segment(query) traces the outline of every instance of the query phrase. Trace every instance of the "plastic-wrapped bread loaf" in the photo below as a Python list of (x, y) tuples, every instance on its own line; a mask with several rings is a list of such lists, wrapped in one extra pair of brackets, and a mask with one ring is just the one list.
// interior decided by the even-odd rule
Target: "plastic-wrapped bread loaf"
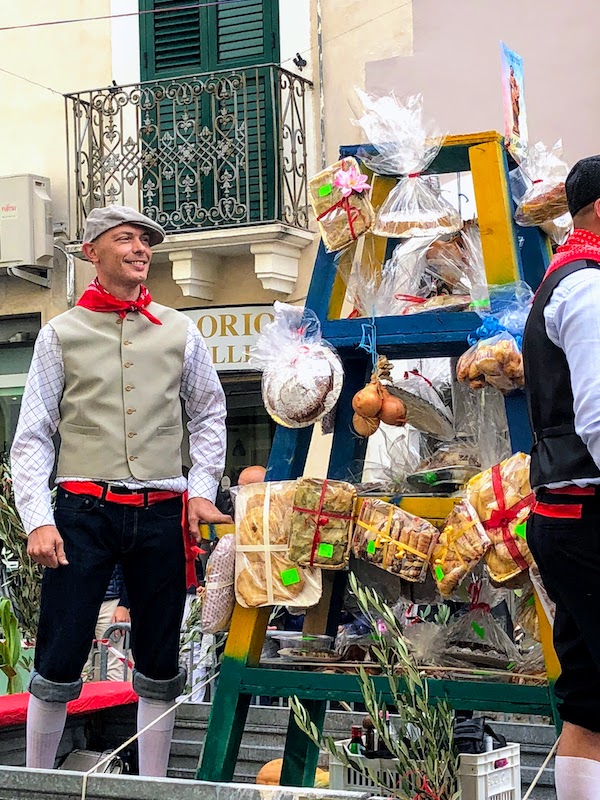
[(398, 509), (399, 513), (398, 518), (400, 529), (400, 533), (396, 542), (389, 542), (384, 565), (386, 569), (411, 582), (423, 582), (426, 577), (431, 556), (440, 532), (428, 521), (408, 513), (402, 509)]
[(492, 545), (485, 554), (485, 560), (491, 579), (497, 583), (504, 583), (526, 570), (534, 562), (525, 538), (525, 524), (536, 501), (531, 489), (529, 478), (530, 457), (522, 453), (517, 453), (499, 464), (473, 477), (467, 485), (467, 498), (474, 508), (486, 531)]
[(345, 482), (308, 478), (297, 481), (294, 499), (288, 555), (291, 561), (304, 566), (316, 566), (322, 569), (341, 569), (347, 564), (356, 492), (355, 487)]
[(235, 588), (236, 598), (241, 605), (248, 608), (276, 605), (284, 605), (292, 607), (309, 607), (317, 603), (321, 595), (321, 570), (302, 567), (289, 560), (287, 554), (296, 485), (295, 481), (252, 484), (241, 488), (236, 501), (236, 567)]
[(365, 498), (361, 504), (354, 531), (352, 546), (354, 555), (396, 574), (407, 581), (420, 582), (425, 580), (431, 554), (440, 532), (428, 521), (410, 514), (396, 506), (375, 498)]
[(337, 251), (347, 246), (371, 228), (374, 220), (374, 210), (365, 192), (353, 192), (345, 198), (341, 189), (336, 184), (336, 175), (339, 171), (360, 173), (360, 167), (354, 158), (346, 157), (323, 170), (310, 179), (308, 184), (309, 198), (319, 226), (324, 244), (328, 252)]
[(439, 539), (433, 551), (431, 565), (439, 592), (444, 597), (449, 597), (481, 560), (486, 552), (491, 547), (491, 542), (474, 509), (466, 499), (457, 503), (445, 522)]
[(229, 533), (220, 539), (208, 560), (206, 570), (205, 591), (202, 602), (201, 623), (201, 628), (204, 634), (214, 634), (228, 629), (235, 603), (234, 581), (235, 577), (235, 536)]

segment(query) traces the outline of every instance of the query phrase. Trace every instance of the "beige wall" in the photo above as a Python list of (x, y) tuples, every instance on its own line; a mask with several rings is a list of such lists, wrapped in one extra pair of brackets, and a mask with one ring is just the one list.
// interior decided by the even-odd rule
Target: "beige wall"
[[(360, 130), (351, 124), (352, 110), (350, 104), (354, 96), (353, 87), (366, 88), (366, 68), (369, 62), (401, 57), (409, 57), (413, 49), (413, 3), (408, 0), (399, 0), (395, 3), (388, 0), (322, 0), (323, 66), (324, 84), (326, 147), (328, 164), (336, 160), (340, 144), (350, 144), (362, 141)], [(313, 0), (313, 16), (316, 16), (316, 0)], [(312, 57), (316, 65), (317, 52), (314, 48)], [(313, 33), (316, 46), (316, 27)], [(319, 106), (315, 103), (317, 116)]]
[[(0, 127), (0, 176), (24, 173), (33, 173), (51, 178), (54, 223), (67, 222), (67, 176), (64, 93), (107, 84), (111, 79), (111, 40), (110, 21), (106, 21), (44, 27), (12, 31), (0, 31), (1, 64), (4, 69), (50, 88), (53, 92), (0, 70), (0, 96), (2, 100), (2, 123)], [(41, 312), (44, 321), (65, 309), (66, 280), (64, 257), (58, 256), (51, 291), (35, 286), (13, 277), (0, 276), (0, 315), (34, 312)], [(109, 13), (110, 0), (98, 0), (94, 3), (84, 0), (55, 0), (51, 3), (41, 3), (37, 0), (19, 0), (19, 3), (3, 3), (2, 26), (26, 25), (53, 20), (105, 15)], [(77, 272), (83, 276), (78, 282), (78, 288), (88, 277), (90, 269), (80, 265)]]
[(453, 0), (449, 14), (449, 3), (439, 0), (420, 0), (413, 5), (414, 29), (414, 55), (407, 57), (401, 52), (387, 58), (370, 58), (366, 66), (366, 87), (376, 93), (385, 93), (393, 89), (401, 95), (422, 91), (429, 111), (449, 132), (456, 134), (494, 129), (503, 132), (503, 119), (500, 68), (500, 40), (524, 58), (525, 93), (530, 140), (552, 144), (562, 136), (566, 158), (572, 165), (579, 157), (600, 151), (600, 140), (597, 132), (600, 119), (600, 85), (598, 81), (597, 33), (600, 22), (600, 6), (593, 0), (549, 3), (545, 0), (506, 0), (502, 4), (478, 0)]

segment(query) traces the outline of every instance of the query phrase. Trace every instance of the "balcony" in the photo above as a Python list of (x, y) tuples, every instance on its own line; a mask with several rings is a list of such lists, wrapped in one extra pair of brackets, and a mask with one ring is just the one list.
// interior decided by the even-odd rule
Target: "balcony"
[(86, 217), (91, 209), (113, 203), (133, 206), (161, 224), (169, 234), (163, 248), (173, 264), (173, 274), (185, 294), (210, 300), (218, 256), (231, 247), (244, 247), (255, 255), (255, 270), (264, 287), (286, 295), (293, 290), (299, 254), (313, 239), (308, 229), (307, 162), (306, 129), (310, 82), (273, 64), (255, 67), (78, 92), (66, 96), (66, 109), (70, 187), (69, 207), (76, 241), (81, 241)]

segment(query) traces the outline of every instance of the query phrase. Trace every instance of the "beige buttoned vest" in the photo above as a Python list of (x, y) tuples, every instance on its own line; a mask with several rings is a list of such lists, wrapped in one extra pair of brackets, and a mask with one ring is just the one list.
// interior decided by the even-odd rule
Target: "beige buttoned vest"
[(135, 478), (142, 482), (180, 476), (182, 472), (181, 443), (183, 434), (180, 392), (188, 319), (178, 311), (152, 302), (147, 308), (163, 325), (154, 324), (139, 312), (128, 312), (123, 320), (115, 312), (96, 312), (77, 306), (51, 320), (49, 324), (54, 328), (61, 344), (65, 375), (65, 386), (60, 405), (60, 421), (58, 429), (61, 438), (57, 474), (58, 478), (73, 477), (110, 481)]

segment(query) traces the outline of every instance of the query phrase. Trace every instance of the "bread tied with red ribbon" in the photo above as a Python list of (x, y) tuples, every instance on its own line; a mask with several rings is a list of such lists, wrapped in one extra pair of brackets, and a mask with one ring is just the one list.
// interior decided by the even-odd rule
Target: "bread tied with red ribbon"
[(293, 504), (288, 552), (288, 557), (292, 562), (305, 566), (335, 570), (344, 568), (348, 560), (354, 508), (357, 494), (355, 487), (346, 482), (323, 479), (305, 478), (297, 481)]
[(467, 483), (467, 499), (475, 509), (492, 544), (484, 556), (490, 577), (496, 584), (504, 584), (518, 576), (532, 565), (533, 559), (526, 541), (526, 521), (532, 512), (535, 501), (529, 478), (530, 457), (523, 453), (518, 453), (474, 477)]

